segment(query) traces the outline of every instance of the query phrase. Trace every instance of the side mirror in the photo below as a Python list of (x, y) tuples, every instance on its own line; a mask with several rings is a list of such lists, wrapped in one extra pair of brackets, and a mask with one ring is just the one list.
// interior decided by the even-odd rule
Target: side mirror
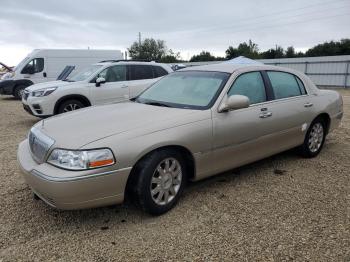
[(99, 87), (100, 85), (105, 83), (106, 82), (105, 78), (101, 77), (98, 77), (95, 82), (96, 87)]
[(249, 107), (250, 103), (249, 99), (247, 96), (239, 95), (231, 95), (233, 96), (226, 97), (222, 103), (219, 108), (219, 112), (226, 112), (231, 110), (235, 110)]

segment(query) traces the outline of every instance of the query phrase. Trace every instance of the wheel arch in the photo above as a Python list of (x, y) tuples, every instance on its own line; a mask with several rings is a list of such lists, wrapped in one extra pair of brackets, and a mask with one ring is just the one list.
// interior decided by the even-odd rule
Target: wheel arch
[(31, 80), (25, 79), (21, 79), (17, 80), (14, 80), (14, 84), (12, 89), (12, 93), (13, 95), (17, 87), (22, 85), (26, 87), (30, 86), (34, 84)]
[(328, 134), (331, 123), (331, 119), (328, 113), (324, 112), (316, 116), (314, 120), (318, 119), (322, 119), (326, 125), (326, 134)]
[(73, 95), (68, 95), (64, 96), (57, 100), (54, 107), (54, 114), (57, 114), (58, 112), (59, 107), (63, 102), (71, 99), (75, 99), (80, 101), (86, 106), (91, 106), (91, 102), (90, 101), (86, 96), (78, 94), (71, 94)]
[(154, 148), (153, 148), (148, 151), (138, 158), (133, 167), (131, 171), (126, 184), (126, 188), (125, 190), (126, 194), (130, 194), (133, 188), (133, 184), (134, 186), (138, 177), (138, 172), (140, 165), (141, 162), (147, 157), (153, 153), (157, 151), (164, 150), (175, 150), (181, 153), (182, 157), (183, 155), (187, 164), (188, 177), (188, 181), (189, 180), (193, 179), (195, 176), (196, 169), (194, 156), (193, 155), (189, 149), (181, 145), (165, 145)]

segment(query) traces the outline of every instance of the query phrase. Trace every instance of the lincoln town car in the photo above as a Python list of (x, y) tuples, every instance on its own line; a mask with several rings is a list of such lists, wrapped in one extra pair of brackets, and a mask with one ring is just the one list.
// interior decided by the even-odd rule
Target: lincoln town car
[(338, 92), (318, 89), (309, 78), (300, 72), (285, 68), (263, 65), (236, 65), (222, 63), (218, 64), (185, 68), (170, 74), (155, 83), (135, 98), (124, 102), (81, 109), (42, 120), (32, 127), (26, 139), (20, 143), (18, 151), (18, 161), (26, 181), (36, 196), (51, 206), (60, 209), (76, 209), (103, 206), (121, 203), (127, 196), (134, 200), (143, 210), (151, 214), (158, 215), (166, 212), (175, 206), (188, 181), (196, 181), (270, 156), (296, 147), (301, 156), (309, 158), (317, 156), (322, 149), (327, 135), (340, 124), (343, 114), (343, 101)]

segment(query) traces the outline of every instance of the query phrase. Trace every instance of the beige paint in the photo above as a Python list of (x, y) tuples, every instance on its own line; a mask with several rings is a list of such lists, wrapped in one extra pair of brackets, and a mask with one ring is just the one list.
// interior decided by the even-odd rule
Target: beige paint
[[(47, 157), (54, 148), (79, 149), (88, 149), (104, 147), (111, 148), (116, 158), (116, 164), (105, 168), (83, 171), (67, 171), (45, 163), (37, 163), (32, 159), (27, 139), (20, 144), (18, 152), (18, 160), (27, 182), (37, 194), (50, 204), (58, 208), (69, 209), (92, 207), (123, 202), (127, 179), (132, 168), (141, 157), (155, 149), (166, 146), (180, 146), (187, 149), (193, 156), (195, 163), (195, 181), (275, 154), (302, 144), (308, 127), (313, 120), (321, 113), (327, 113), (331, 119), (331, 130), (339, 125), (342, 114), (341, 96), (336, 92), (319, 90), (304, 74), (288, 69), (269, 66), (237, 66), (221, 64), (186, 69), (184, 70), (200, 70), (228, 72), (232, 74), (214, 105), (209, 110), (194, 110), (160, 107), (130, 102), (88, 108), (57, 116), (41, 121), (34, 127), (56, 141), (47, 154)], [(222, 113), (219, 109), (225, 101), (227, 92), (237, 76), (242, 73), (257, 70), (275, 70), (293, 73), (302, 79), (309, 95), (306, 95), (266, 102)], [(260, 118), (261, 108), (266, 108), (272, 117)], [(304, 107), (308, 103), (312, 103), (313, 107)]]

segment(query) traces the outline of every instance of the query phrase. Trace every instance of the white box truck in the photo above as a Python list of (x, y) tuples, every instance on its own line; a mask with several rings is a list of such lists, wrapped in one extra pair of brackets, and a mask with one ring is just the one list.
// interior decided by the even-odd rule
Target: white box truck
[(88, 49), (84, 50), (78, 49), (35, 49), (14, 68), (12, 72), (7, 73), (1, 77), (0, 84), (0, 94), (7, 95), (12, 95), (19, 99), (22, 98), (23, 90), (30, 85), (45, 82), (56, 80), (62, 71), (68, 66), (74, 67), (74, 71), (78, 71), (92, 64), (105, 60), (118, 60), (123, 59), (123, 53), (119, 50), (98, 50)]

